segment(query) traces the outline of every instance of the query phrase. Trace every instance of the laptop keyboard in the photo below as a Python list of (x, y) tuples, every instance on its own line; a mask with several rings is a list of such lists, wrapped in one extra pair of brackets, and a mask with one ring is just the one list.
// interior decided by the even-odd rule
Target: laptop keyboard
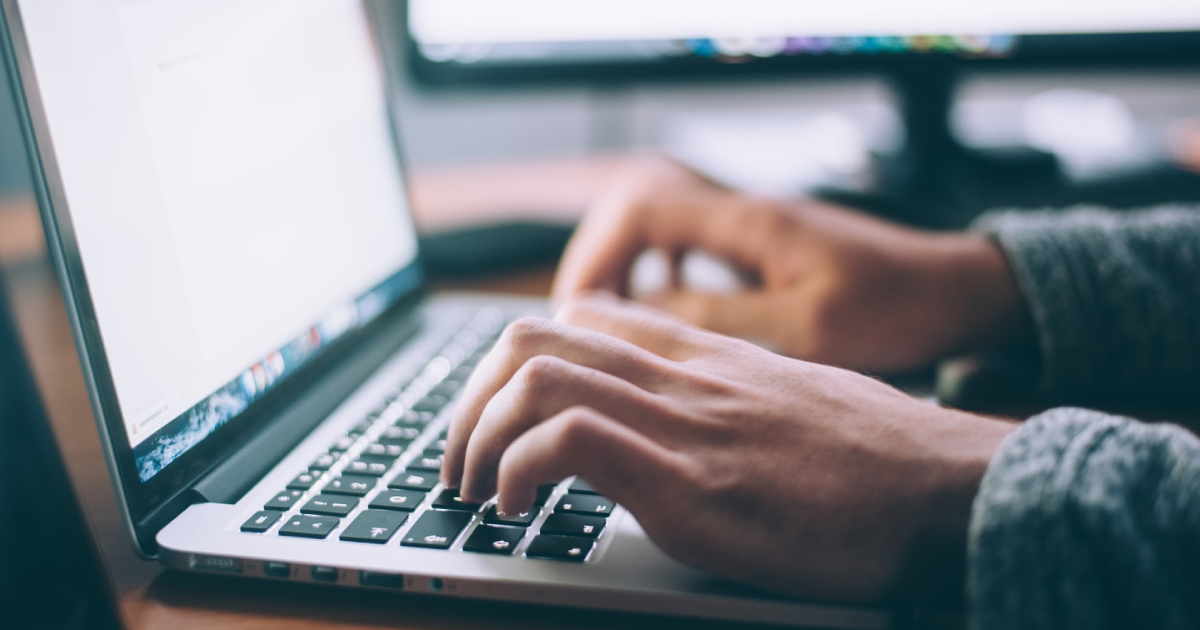
[(456, 489), (443, 488), (437, 481), (444, 457), (446, 434), (443, 413), (455, 398), (477, 364), (490, 349), (506, 323), (498, 309), (482, 309), (409, 383), (379, 403), (376, 410), (345, 435), (334, 440), (330, 447), (240, 526), (242, 532), (257, 535), (274, 535), (350, 543), (400, 546), (576, 562), (586, 562), (616, 505), (580, 478), (538, 487), (535, 505), (526, 513), (500, 516), (492, 500), (483, 504), (463, 503)]

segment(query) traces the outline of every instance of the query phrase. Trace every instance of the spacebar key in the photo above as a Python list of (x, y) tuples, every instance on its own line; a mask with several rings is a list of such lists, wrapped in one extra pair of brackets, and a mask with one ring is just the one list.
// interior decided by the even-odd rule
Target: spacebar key
[(420, 547), (436, 549), (448, 549), (466, 526), (471, 522), (472, 514), (467, 512), (457, 511), (436, 511), (430, 510), (423, 514), (403, 538), (402, 546)]

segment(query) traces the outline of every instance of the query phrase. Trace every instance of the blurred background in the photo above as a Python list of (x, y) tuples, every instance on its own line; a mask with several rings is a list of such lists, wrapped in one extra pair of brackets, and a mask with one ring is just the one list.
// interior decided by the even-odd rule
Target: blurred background
[[(873, 155), (894, 151), (904, 143), (904, 122), (895, 106), (908, 96), (894, 89), (894, 74), (874, 61), (830, 67), (815, 64), (772, 67), (765, 73), (742, 62), (784, 57), (765, 36), (733, 44), (717, 39), (701, 42), (677, 40), (692, 47), (686, 56), (715, 62), (683, 72), (669, 64), (632, 64), (629, 50), (586, 50), (455, 46), (411, 40), (406, 3), (385, 2), (379, 15), (393, 42), (388, 53), (397, 69), (396, 99), (407, 163), (416, 169), (573, 158), (651, 148), (669, 153), (732, 185), (756, 192), (791, 196), (827, 187), (860, 192)], [(1158, 54), (1146, 56), (1147, 45), (1117, 41), (1116, 53), (1089, 58), (1083, 53), (1064, 64), (1053, 48), (1030, 61), (1006, 34), (1008, 50), (958, 50), (942, 57), (998, 57), (1001, 63), (956, 66), (950, 126), (967, 146), (1022, 148), (1055, 155), (1061, 171), (1074, 182), (1096, 182), (1193, 160), (1200, 101), (1200, 83), (1194, 38), (1175, 50), (1154, 39)], [(7, 80), (0, 90), (0, 196), (27, 196), (30, 183)], [(1137, 191), (1130, 203), (1196, 194), (1174, 174), (1168, 186), (1155, 179)], [(415, 0), (410, 12), (429, 23), (452, 21), (455, 2), (441, 4), (446, 10), (429, 12), (435, 2)], [(910, 203), (890, 212), (918, 223), (959, 225), (963, 218), (915, 217)], [(825, 50), (823, 56), (865, 57), (848, 50)], [(975, 203), (984, 206), (1011, 200), (983, 195)], [(556, 56), (586, 61), (564, 66)]]

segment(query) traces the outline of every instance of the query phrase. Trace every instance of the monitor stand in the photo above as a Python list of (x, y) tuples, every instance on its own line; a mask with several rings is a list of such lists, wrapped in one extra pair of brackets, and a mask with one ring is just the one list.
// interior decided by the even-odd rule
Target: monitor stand
[(854, 192), (836, 189), (820, 190), (818, 195), (824, 198), (864, 208), (911, 224), (934, 228), (959, 228), (986, 207), (1015, 203), (1035, 190), (1047, 191), (1064, 185), (1056, 156), (1028, 147), (976, 149), (963, 145), (952, 131), (951, 118), (959, 74), (952, 59), (929, 57), (914, 63), (899, 63), (889, 70), (887, 77), (896, 97), (897, 115), (903, 127), (904, 143), (894, 152), (874, 155), (867, 180), (867, 190)]
[(1081, 202), (1120, 208), (1129, 208), (1170, 201), (1200, 201), (1200, 175), (1163, 163), (1135, 172), (1117, 174), (1098, 182), (1076, 183), (1064, 175), (1054, 155), (1026, 146), (981, 149), (964, 146), (951, 130), (951, 118), (959, 72), (953, 58), (929, 57), (895, 65), (888, 74), (904, 129), (905, 142), (896, 152), (874, 155), (864, 190), (824, 189), (815, 192), (818, 197), (859, 208), (912, 225), (937, 229), (962, 229), (980, 212), (999, 207), (1064, 207)]

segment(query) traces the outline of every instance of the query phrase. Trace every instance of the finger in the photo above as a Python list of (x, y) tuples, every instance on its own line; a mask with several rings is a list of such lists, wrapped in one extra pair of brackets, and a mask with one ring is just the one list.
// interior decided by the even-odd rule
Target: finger
[(781, 309), (778, 298), (764, 291), (747, 291), (729, 294), (689, 291), (669, 291), (645, 298), (647, 303), (701, 328), (724, 335), (753, 340), (779, 338), (782, 326), (788, 324), (781, 320), (787, 316), (787, 309)]
[(582, 291), (600, 289), (626, 294), (628, 276), (634, 260), (644, 249), (657, 248), (670, 252), (696, 249), (703, 250), (747, 269), (759, 269), (766, 243), (773, 235), (775, 222), (781, 216), (767, 202), (739, 197), (723, 189), (708, 187), (681, 193), (665, 191), (649, 198), (621, 199), (599, 205), (587, 215), (566, 249), (555, 279), (552, 295), (557, 304)]
[(528, 361), (487, 404), (468, 441), (461, 483), (463, 499), (482, 502), (495, 493), (495, 474), (502, 455), (513, 441), (537, 424), (573, 406), (583, 405), (627, 422), (636, 430), (654, 436), (668, 436), (678, 428), (670, 425), (671, 411), (660, 397), (614, 376), (577, 365), (556, 357), (540, 356)]
[(599, 292), (591, 292), (568, 300), (556, 313), (555, 320), (576, 327), (585, 329), (620, 339), (658, 355), (676, 361), (685, 361), (704, 350), (705, 334), (686, 321), (654, 308)]
[(555, 356), (575, 364), (610, 374), (648, 390), (654, 390), (670, 377), (670, 361), (626, 341), (597, 332), (537, 318), (523, 318), (510, 325), (492, 350), (480, 363), (465, 388), (461, 401), (457, 406), (448, 436), (446, 453), (441, 480), (452, 488), (460, 483), (467, 442), (486, 404), (526, 362), (536, 356)]
[(627, 426), (587, 407), (572, 407), (527, 431), (506, 450), (499, 467), (499, 509), (508, 513), (518, 513), (532, 506), (538, 484), (555, 481), (578, 474), (606, 496), (623, 505), (641, 519), (649, 519), (669, 508), (674, 503), (666, 499), (674, 480), (681, 478), (684, 465), (680, 456)]

